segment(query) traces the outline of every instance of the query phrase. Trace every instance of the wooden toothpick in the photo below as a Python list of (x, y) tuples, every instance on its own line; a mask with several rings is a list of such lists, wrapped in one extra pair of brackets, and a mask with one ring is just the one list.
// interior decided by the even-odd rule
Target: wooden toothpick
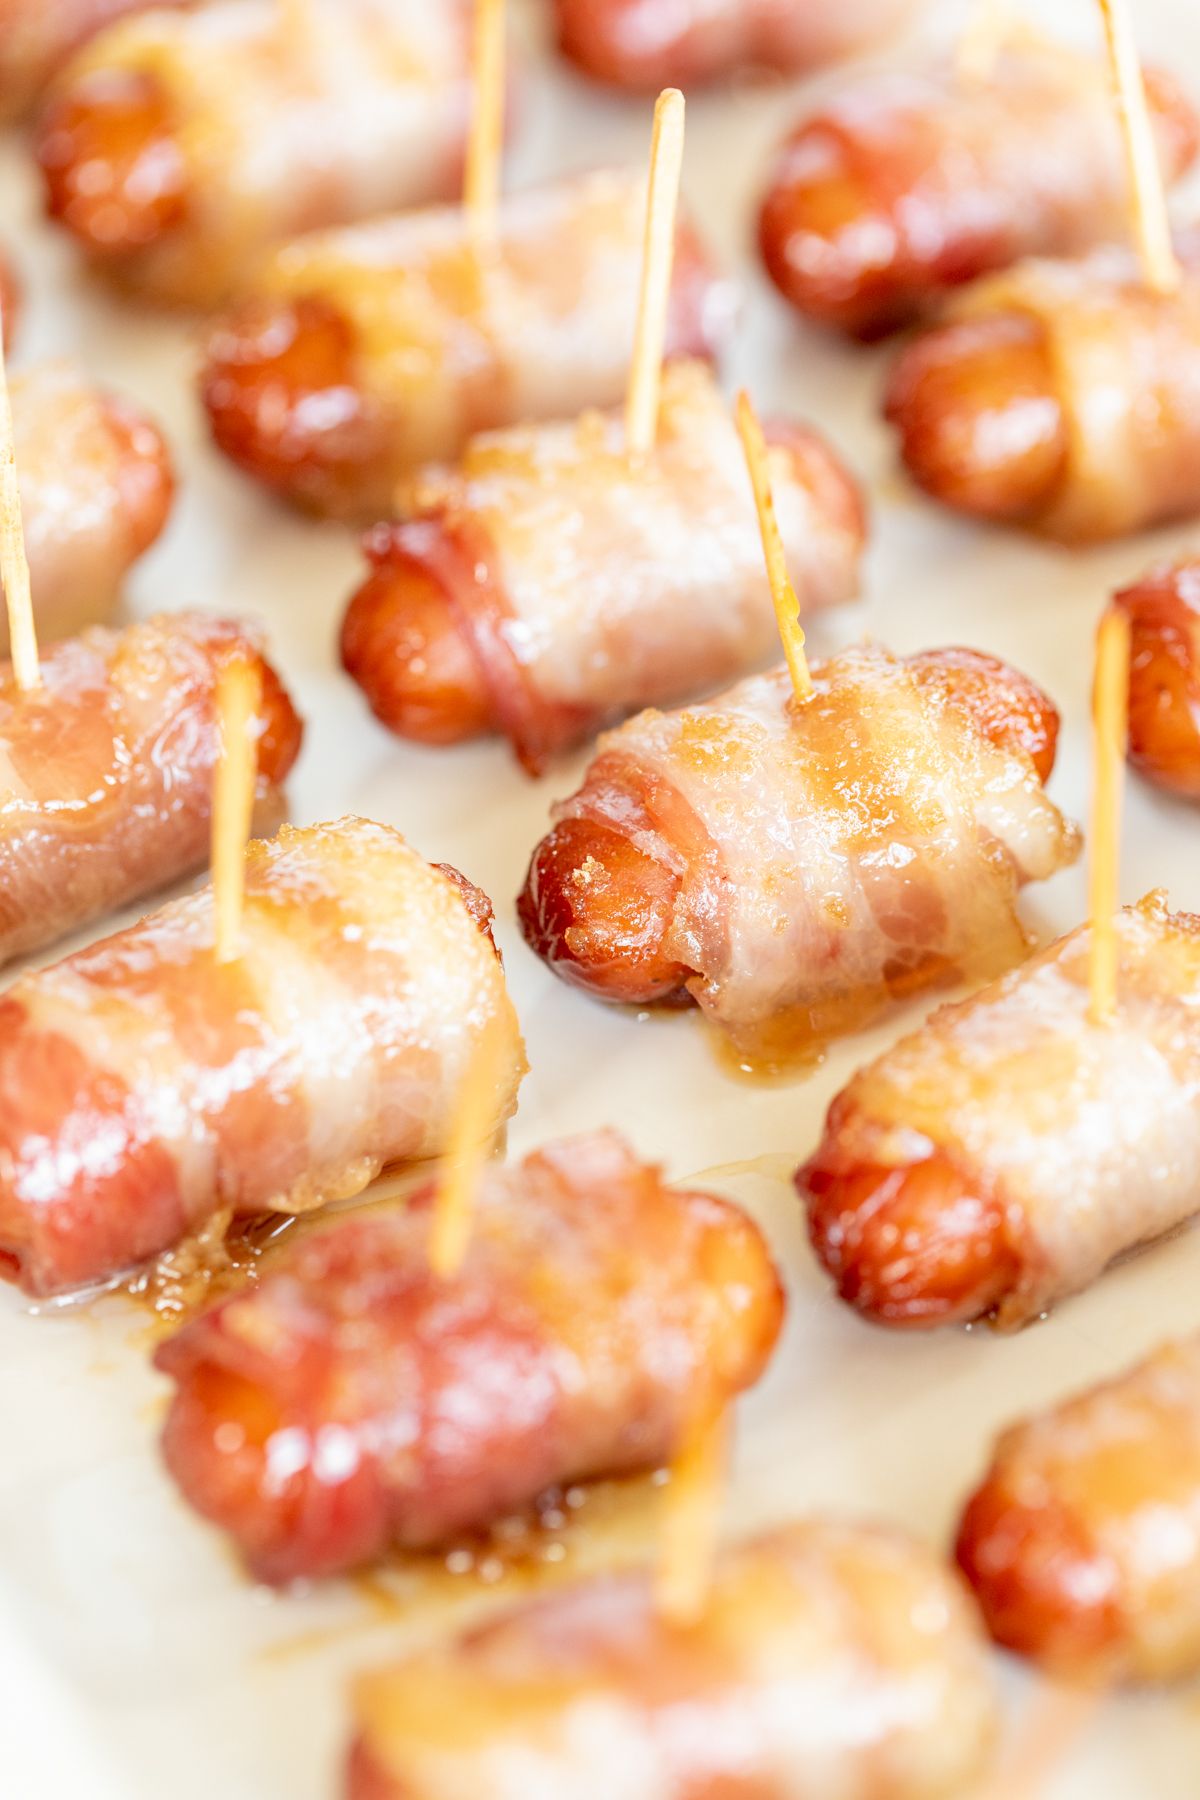
[(1177, 291), (1182, 277), (1173, 247), (1166, 193), (1149, 114), (1130, 12), (1125, 0), (1098, 0), (1104, 25), (1129, 174), (1131, 216), (1146, 284), (1154, 293), (1167, 294)]
[(486, 1022), (475, 1045), (473, 1056), (461, 1085), (433, 1207), (429, 1260), (434, 1273), (444, 1280), (457, 1272), (468, 1248), (479, 1178), (491, 1151), (491, 1129), (495, 1121), (496, 1094), (503, 1075), (507, 1039), (498, 1013)]
[(473, 98), (465, 168), (464, 203), (470, 234), (477, 247), (486, 248), (494, 243), (497, 225), (504, 128), (505, 47), (505, 21), (504, 0), (476, 0), (472, 57)]
[(685, 100), (678, 89), (666, 89), (658, 97), (654, 115), (639, 305), (625, 411), (626, 445), (630, 455), (645, 456), (653, 446), (657, 431), (661, 378), (675, 246), (676, 221), (685, 132)]
[(665, 1491), (660, 1553), (653, 1594), (659, 1615), (672, 1624), (684, 1627), (694, 1625), (705, 1615), (718, 1539), (728, 1456), (729, 1417), (726, 1405), (717, 1403), (701, 1409), (686, 1436)]
[(3, 586), (9, 628), (10, 650), (15, 681), (20, 690), (29, 692), (42, 685), (22, 520), (15, 451), (14, 428), (2, 344), (2, 324), (0, 320), (0, 582)]
[(789, 576), (771, 488), (765, 439), (748, 394), (743, 390), (737, 396), (735, 419), (751, 480), (766, 565), (778, 627), (796, 699), (806, 701), (814, 691), (805, 649), (805, 634), (799, 620), (799, 601)]
[(1124, 761), (1128, 728), (1128, 699), (1130, 648), (1130, 623), (1127, 613), (1111, 607), (1102, 619), (1098, 632), (1093, 697), (1094, 763), (1089, 873), (1090, 953), (1089, 980), (1089, 1017), (1099, 1025), (1109, 1020), (1116, 1009), (1119, 944), (1116, 918), (1119, 896), (1120, 823)]
[(211, 860), (214, 900), (216, 961), (223, 964), (237, 959), (241, 952), (241, 931), (245, 878), (245, 852), (252, 819), (256, 785), (257, 753), (254, 729), (261, 701), (261, 674), (258, 662), (238, 653), (227, 658), (217, 677), (216, 702), (220, 747), (215, 777), (211, 825)]

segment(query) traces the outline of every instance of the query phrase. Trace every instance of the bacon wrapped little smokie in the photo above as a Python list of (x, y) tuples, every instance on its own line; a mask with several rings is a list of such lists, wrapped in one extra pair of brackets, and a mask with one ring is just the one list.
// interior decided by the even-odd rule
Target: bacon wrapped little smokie
[[(781, 152), (760, 216), (760, 246), (771, 278), (799, 312), (863, 338), (879, 337), (929, 312), (956, 286), (1030, 256), (1079, 254), (1123, 234), (1128, 214), (1126, 166), (1109, 78), (1103, 61), (1033, 37), (1001, 49), (983, 80), (950, 63), (923, 73), (887, 73), (858, 79), (801, 123)], [(1153, 73), (1146, 78), (1164, 175), (1174, 180), (1194, 161), (1200, 139), (1200, 119), (1172, 80)]]
[[(209, 337), (201, 387), (217, 444), (257, 479), (319, 512), (384, 517), (395, 509), (397, 484), (423, 462), (456, 458), (475, 432), (616, 404), (627, 382), (643, 250), (646, 180), (636, 171), (605, 170), (508, 197), (501, 202), (496, 245), (482, 264), (461, 206), (432, 209), (299, 238), (275, 251)], [(717, 278), (689, 227), (678, 233), (666, 346), (667, 355), (713, 356), (726, 335), (732, 312), (732, 290)]]
[(457, 1091), (489, 1021), (505, 1032), (507, 1055), (494, 1097), (496, 1126), (511, 1113), (523, 1067), (520, 1038), (489, 929), (489, 903), (454, 871), (432, 868), (390, 828), (351, 817), (249, 845), (240, 958), (216, 962), (212, 890), (172, 902), (139, 924), (14, 983), (0, 999), (0, 1272), (35, 1296), (70, 1291), (112, 1278), (169, 1249), (221, 1216), (303, 1211), (360, 1192), (384, 1166), (437, 1153), (445, 1144)]
[[(504, 733), (529, 773), (609, 720), (648, 704), (671, 703), (767, 660), (778, 640), (745, 460), (727, 407), (704, 364), (680, 361), (666, 368), (657, 441), (647, 457), (629, 459), (619, 418), (589, 413), (576, 422), (488, 434), (472, 441), (456, 471), (431, 471), (414, 487), (415, 515), (399, 525), (380, 525), (366, 541), (372, 572), (350, 601), (342, 632), (342, 660), (383, 722), (403, 736), (442, 745), (485, 733)], [(804, 427), (778, 427), (769, 459), (782, 532), (804, 612), (854, 594), (865, 528), (858, 492), (830, 449)]]
[(262, 654), (258, 634), (233, 621), (183, 613), (161, 616), (119, 631), (100, 627), (42, 648), (40, 687), (28, 692), (17, 687), (9, 665), (0, 665), (0, 748), (7, 790), (0, 814), (0, 963), (52, 942), (103, 914), (141, 898), (203, 867), (209, 855), (211, 794), (219, 744), (214, 700), (221, 667), (234, 654), (257, 662), (262, 691), (258, 724), (258, 801), (265, 814), (279, 811), (281, 787), (298, 754), (303, 729), (284, 688)]
[(193, 11), (141, 14), (103, 32), (65, 69), (39, 119), (36, 145), (51, 214), (71, 231), (92, 260), (148, 296), (195, 306), (215, 305), (238, 286), (261, 250), (296, 233), (452, 196), (460, 179), (469, 102), (468, 60), (469, 8), (465, 0), (309, 0), (302, 10), (263, 0), (217, 0)]
[(1067, 1676), (1108, 1683), (1165, 1681), (1194, 1676), (1200, 1669), (1200, 1339), (1194, 1337), (1162, 1347), (1136, 1367), (1003, 1432), (989, 1467), (965, 1508), (955, 1551), (996, 1641)]
[(670, 85), (688, 88), (759, 69), (795, 75), (835, 61), (891, 35), (916, 8), (915, 0), (784, 0), (555, 0), (559, 49), (587, 75), (614, 86), (649, 93)]
[(900, 435), (902, 458), (914, 480), (940, 502), (977, 517), (1016, 525), (1070, 545), (1105, 541), (1200, 512), (1200, 263), (1190, 251), (1179, 290), (1165, 295), (1148, 291), (1131, 259), (1108, 251), (1078, 262), (1030, 261), (964, 288), (947, 309), (947, 321), (922, 332), (900, 354), (891, 373), (884, 410)]
[(1192, 556), (1157, 568), (1115, 596), (1115, 605), (1127, 614), (1131, 629), (1131, 657), (1129, 683), (1129, 759), (1140, 774), (1165, 790), (1193, 800), (1200, 799), (1200, 557)]
[(186, 4), (188, 0), (0, 0), (0, 122), (7, 122), (24, 114), (38, 98), (64, 61), (93, 34), (124, 15), (143, 10)]
[[(717, 1396), (724, 1402), (759, 1378), (778, 1334), (785, 1302), (758, 1228), (734, 1206), (707, 1194), (675, 1190), (610, 1132), (559, 1143), (480, 1177), (467, 1258), (455, 1275), (442, 1279), (429, 1269), (432, 1185), (398, 1212), (345, 1218), (279, 1259), (254, 1287), (195, 1319), (157, 1352), (156, 1364), (178, 1383), (163, 1435), (166, 1464), (193, 1506), (236, 1539), (255, 1577), (273, 1582), (329, 1575), (368, 1562), (393, 1544), (416, 1551), (443, 1545), (531, 1505), (548, 1489), (595, 1477), (652, 1469), (675, 1456), (697, 1411)], [(281, 1477), (280, 1452), (301, 1445)]]
[(714, 1800), (717, 1795), (772, 1800), (943, 1800), (965, 1793), (988, 1761), (997, 1732), (998, 1711), (978, 1616), (960, 1582), (932, 1555), (897, 1532), (816, 1519), (775, 1529), (720, 1555), (705, 1616), (694, 1626), (672, 1626), (655, 1610), (650, 1581), (639, 1573), (602, 1577), (533, 1601), (452, 1641), (361, 1679), (354, 1693), (355, 1738), (347, 1773), (346, 1800), (454, 1800), (471, 1793), (493, 1800), (529, 1800), (530, 1796), (619, 1794), (626, 1800)]
[[(154, 542), (165, 524), (175, 487), (168, 450), (156, 426), (135, 406), (97, 389), (79, 374), (61, 365), (42, 365), (12, 376), (10, 386), (15, 452), (35, 620), (40, 640), (49, 643), (111, 615), (123, 580), (134, 561)], [(0, 613), (0, 652), (8, 649), (7, 620)]]
[(816, 1253), (844, 1300), (877, 1324), (916, 1328), (988, 1318), (1004, 1329), (1020, 1326), (1094, 1282), (1115, 1258), (1161, 1236), (1200, 1211), (1200, 918), (1170, 913), (1158, 893), (1118, 915), (1119, 974), (1116, 1016), (1097, 1025), (1089, 1013), (1090, 929), (1081, 927), (966, 1001), (947, 1006), (854, 1077), (830, 1107), (821, 1146), (796, 1175)]
[(1078, 837), (1042, 789), (1054, 761), (1058, 714), (1032, 682), (996, 660), (965, 650), (930, 651), (908, 659), (865, 645), (813, 666), (814, 696), (797, 705), (785, 669), (752, 678), (710, 702), (676, 713), (645, 712), (602, 739), (580, 791), (554, 809), (554, 827), (535, 852), (517, 908), (527, 940), (559, 976), (603, 999), (636, 1004), (694, 999), (742, 1050), (768, 1060), (908, 992), (1011, 964), (1027, 950), (1014, 902), (1020, 884), (1050, 875), (1077, 855)]

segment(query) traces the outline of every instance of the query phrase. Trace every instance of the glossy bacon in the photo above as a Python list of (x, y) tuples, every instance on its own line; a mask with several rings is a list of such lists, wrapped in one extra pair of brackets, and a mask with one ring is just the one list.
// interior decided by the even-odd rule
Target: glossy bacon
[[(46, 644), (110, 617), (129, 567), (159, 536), (169, 514), (174, 484), (168, 452), (157, 427), (136, 407), (96, 389), (79, 374), (53, 363), (13, 375), (10, 386), (15, 451), (35, 619), (40, 639)], [(7, 621), (0, 614), (0, 653), (8, 649)]]
[(149, 296), (190, 305), (215, 305), (245, 280), (256, 255), (280, 238), (451, 195), (460, 178), (468, 99), (468, 0), (308, 0), (301, 10), (266, 0), (216, 0), (193, 11), (144, 13), (101, 33), (64, 71), (38, 123), (36, 148), (46, 182), (48, 207), (95, 261)]
[(867, 44), (881, 44), (915, 8), (915, 0), (772, 0), (555, 0), (558, 39), (560, 50), (592, 78), (620, 87), (649, 93), (669, 85), (688, 88), (757, 69), (797, 74), (837, 60)]
[(868, 645), (814, 666), (815, 696), (797, 707), (784, 669), (748, 680), (712, 701), (674, 714), (646, 712), (603, 739), (580, 791), (554, 810), (554, 827), (535, 852), (518, 908), (528, 943), (565, 979), (605, 999), (638, 1003), (691, 996), (745, 1051), (765, 1059), (844, 1026), (893, 996), (1018, 960), (1027, 946), (1014, 906), (1018, 885), (1047, 876), (1076, 856), (1077, 836), (1042, 790), (1054, 758), (1057, 716), (1046, 697), (1015, 670), (967, 650), (934, 651), (906, 660)]
[(257, 660), (263, 693), (258, 742), (258, 801), (266, 814), (278, 811), (281, 787), (298, 754), (303, 729), (286, 692), (262, 655), (257, 634), (232, 621), (175, 613), (117, 631), (100, 627), (44, 648), (41, 658), (42, 686), (29, 693), (17, 688), (9, 665), (0, 665), (0, 750), (6, 795), (0, 813), (0, 963), (54, 941), (79, 926), (168, 885), (205, 864), (209, 850), (211, 792), (217, 755), (215, 692), (221, 666), (234, 653)]
[(989, 1317), (1003, 1329), (1018, 1326), (1095, 1281), (1113, 1259), (1165, 1233), (1200, 1210), (1200, 918), (1168, 912), (1159, 894), (1118, 917), (1120, 973), (1116, 1016), (1099, 1025), (1089, 1015), (1089, 930), (1080, 928), (965, 1002), (944, 1007), (853, 1079), (831, 1105), (821, 1146), (797, 1176), (815, 1250), (842, 1298), (878, 1324), (917, 1328)]
[[(414, 487), (415, 516), (403, 524), (379, 526), (366, 541), (372, 572), (350, 601), (342, 633), (342, 659), (381, 719), (400, 735), (445, 744), (488, 730), (507, 735), (527, 772), (537, 773), (552, 756), (622, 714), (704, 690), (769, 657), (778, 640), (744, 458), (727, 408), (703, 364), (679, 361), (666, 369), (658, 437), (652, 454), (631, 464), (618, 417), (587, 413), (576, 422), (484, 435), (472, 441), (456, 471), (429, 471)], [(776, 502), (794, 579), (805, 611), (849, 598), (855, 590), (865, 527), (857, 490), (830, 449), (803, 427), (780, 427), (774, 434), (771, 462)]]
[(235, 1538), (256, 1577), (275, 1582), (351, 1569), (395, 1544), (415, 1550), (444, 1544), (533, 1504), (546, 1489), (589, 1478), (652, 1468), (675, 1455), (697, 1407), (714, 1395), (726, 1400), (758, 1379), (779, 1331), (784, 1299), (765, 1244), (748, 1217), (711, 1195), (675, 1191), (610, 1132), (561, 1142), (509, 1168), (492, 1167), (480, 1183), (468, 1256), (455, 1276), (440, 1280), (428, 1268), (432, 1186), (397, 1213), (344, 1219), (275, 1265), (256, 1286), (189, 1324), (157, 1353), (157, 1365), (178, 1383), (163, 1437), (168, 1466), (192, 1505)]
[(57, 70), (75, 49), (106, 25), (125, 15), (147, 9), (152, 3), (157, 9), (186, 4), (188, 0), (0, 0), (0, 122), (7, 122), (22, 115), (38, 99)]
[(444, 1143), (452, 1104), (479, 1035), (493, 1016), (507, 1035), (508, 1056), (496, 1092), (496, 1125), (511, 1113), (522, 1066), (519, 1036), (494, 947), (456, 879), (422, 861), (392, 829), (353, 818), (280, 834), (248, 848), (241, 959), (216, 963), (211, 889), (170, 904), (135, 926), (13, 984), (0, 1001), (0, 1271), (35, 1295), (72, 1290), (113, 1277), (171, 1247), (219, 1215), (303, 1210), (357, 1193), (387, 1164), (436, 1153)]
[(1200, 512), (1200, 264), (1191, 252), (1177, 293), (1151, 293), (1128, 257), (1102, 252), (1081, 262), (1030, 261), (964, 288), (948, 309), (948, 321), (919, 335), (896, 359), (884, 408), (900, 436), (902, 456), (912, 478), (935, 498), (958, 510), (1017, 525), (1071, 545), (1100, 542)]
[[(802, 123), (782, 149), (760, 216), (760, 241), (768, 271), (785, 296), (805, 315), (865, 338), (876, 337), (913, 321), (962, 283), (1032, 255), (1074, 255), (1123, 234), (1127, 212), (1125, 161), (1107, 71), (1103, 61), (1032, 36), (1001, 49), (983, 80), (951, 62), (922, 73), (872, 75), (850, 85)], [(1200, 121), (1173, 81), (1151, 73), (1147, 87), (1166, 179), (1181, 176), (1196, 156)]]
[(1200, 558), (1192, 556), (1158, 568), (1115, 596), (1114, 603), (1128, 615), (1131, 629), (1131, 661), (1129, 685), (1129, 757), (1135, 769), (1158, 786), (1189, 799), (1200, 799)]
[[(257, 275), (252, 291), (218, 322), (209, 338), (201, 388), (218, 445), (253, 476), (321, 513), (385, 516), (395, 509), (397, 484), (423, 462), (457, 457), (472, 433), (618, 403), (626, 385), (643, 249), (646, 182), (638, 171), (607, 170), (512, 195), (502, 202), (496, 246), (483, 268), (460, 206), (396, 216), (296, 240), (278, 250)], [(713, 357), (727, 336), (733, 309), (732, 291), (717, 278), (690, 228), (683, 227), (677, 244), (666, 354)]]
[(957, 1557), (981, 1604), (995, 1640), (1064, 1674), (1103, 1683), (1175, 1680), (1200, 1672), (1200, 1339), (1166, 1345), (1132, 1370), (1017, 1425), (1000, 1436), (990, 1467), (966, 1507), (958, 1534)]
[(360, 1680), (355, 1693), (355, 1741), (347, 1774), (346, 1800), (456, 1800), (466, 1793), (501, 1800), (620, 1795), (622, 1800), (733, 1800), (947, 1800), (966, 1793), (990, 1757), (998, 1713), (977, 1616), (960, 1584), (933, 1557), (897, 1532), (815, 1520), (766, 1533), (720, 1557), (706, 1616), (693, 1628), (671, 1627), (656, 1613), (648, 1579), (636, 1574), (602, 1578), (533, 1602), (447, 1644)]

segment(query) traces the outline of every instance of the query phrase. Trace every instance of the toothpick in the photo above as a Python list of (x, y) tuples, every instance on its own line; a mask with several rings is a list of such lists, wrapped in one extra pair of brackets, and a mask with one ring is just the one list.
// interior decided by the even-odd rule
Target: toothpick
[(770, 483), (767, 449), (761, 427), (747, 393), (744, 389), (737, 396), (735, 418), (752, 484), (762, 544), (778, 627), (796, 699), (805, 702), (814, 691), (805, 649), (805, 634), (799, 620), (799, 601), (789, 576)]
[(1127, 613), (1114, 608), (1105, 613), (1098, 631), (1093, 696), (1094, 763), (1089, 882), (1091, 937), (1089, 976), (1089, 1017), (1098, 1025), (1111, 1019), (1116, 1006), (1119, 948), (1116, 920), (1118, 901), (1120, 826), (1124, 760), (1128, 727), (1128, 697), (1131, 627)]
[(223, 964), (237, 959), (241, 952), (241, 926), (244, 896), (245, 849), (250, 830), (255, 795), (257, 755), (253, 730), (261, 699), (261, 675), (258, 663), (239, 654), (228, 657), (218, 675), (215, 700), (221, 742), (215, 775), (211, 828), (211, 861), (214, 899), (216, 960)]
[(1098, 0), (1103, 18), (1108, 51), (1126, 153), (1131, 193), (1131, 216), (1146, 284), (1154, 293), (1169, 294), (1178, 290), (1182, 276), (1173, 247), (1165, 186), (1155, 144), (1130, 12), (1124, 0)]
[(1006, 0), (972, 0), (970, 17), (959, 39), (955, 59), (958, 74), (963, 81), (986, 82), (991, 76), (1000, 51), (1013, 30), (1013, 20)]
[(626, 445), (631, 456), (645, 456), (653, 446), (657, 432), (662, 367), (675, 247), (676, 221), (685, 132), (685, 100), (678, 89), (666, 89), (659, 95), (654, 114), (640, 296), (625, 413)]
[(23, 529), (16, 462), (13, 421), (2, 344), (0, 340), (0, 574), (8, 620), (12, 666), (17, 687), (24, 692), (36, 690), (42, 684)]
[(507, 1041), (498, 1016), (493, 1016), (482, 1028), (460, 1089), (434, 1203), (430, 1245), (430, 1263), (434, 1273), (444, 1280), (458, 1271), (468, 1248), (479, 1177), (491, 1151), (490, 1130), (494, 1123), (497, 1090), (503, 1075)]
[(504, 0), (476, 0), (472, 60), (473, 99), (465, 169), (464, 203), (470, 235), (477, 246), (486, 248), (495, 242), (504, 131), (505, 37)]
[(660, 1556), (653, 1593), (658, 1614), (673, 1625), (686, 1627), (697, 1623), (705, 1613), (718, 1537), (728, 1452), (728, 1409), (720, 1403), (703, 1408), (691, 1425), (672, 1469), (665, 1493)]

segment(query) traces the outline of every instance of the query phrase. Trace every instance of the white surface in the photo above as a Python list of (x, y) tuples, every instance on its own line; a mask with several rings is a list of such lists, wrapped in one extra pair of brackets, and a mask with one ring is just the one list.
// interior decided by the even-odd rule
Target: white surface
[[(981, 1331), (903, 1338), (866, 1327), (831, 1298), (809, 1254), (787, 1172), (815, 1144), (825, 1104), (855, 1066), (920, 1016), (916, 1006), (838, 1048), (810, 1078), (772, 1087), (742, 1085), (721, 1070), (695, 1017), (645, 1020), (599, 1008), (555, 982), (520, 942), (511, 905), (554, 794), (570, 791), (584, 758), (532, 786), (498, 745), (427, 754), (401, 746), (374, 723), (332, 654), (342, 605), (361, 564), (345, 533), (292, 519), (211, 454), (190, 385), (187, 328), (119, 304), (85, 283), (67, 246), (37, 220), (35, 187), (16, 140), (0, 149), (0, 235), (18, 251), (29, 297), (18, 359), (67, 352), (146, 402), (168, 425), (183, 482), (175, 522), (130, 586), (133, 612), (190, 605), (259, 614), (309, 728), (292, 795), (294, 817), (307, 822), (354, 809), (398, 824), (429, 857), (453, 860), (490, 892), (533, 1067), (509, 1141), (515, 1154), (554, 1134), (612, 1121), (679, 1177), (746, 1159), (756, 1170), (713, 1179), (766, 1223), (791, 1290), (788, 1331), (768, 1378), (743, 1406), (730, 1531), (816, 1506), (887, 1515), (941, 1544), (999, 1422), (1124, 1365), (1168, 1333), (1199, 1323), (1200, 1234), (1186, 1234), (1125, 1266), (1049, 1320), (1010, 1340)], [(7, 1800), (328, 1800), (337, 1793), (346, 1672), (387, 1655), (408, 1628), (347, 1585), (282, 1600), (251, 1589), (215, 1536), (185, 1511), (158, 1467), (154, 1438), (163, 1385), (147, 1368), (142, 1322), (127, 1310), (36, 1318), (8, 1291), (0, 1293), (0, 1794)], [(1079, 818), (1085, 809), (1090, 631), (1107, 591), (1189, 537), (1169, 532), (1080, 558), (946, 519), (904, 490), (875, 410), (883, 359), (802, 331), (745, 257), (764, 156), (796, 104), (785, 91), (699, 99), (690, 108), (686, 188), (702, 227), (726, 256), (744, 261), (749, 301), (729, 383), (748, 378), (761, 405), (816, 418), (869, 484), (875, 518), (865, 603), (814, 629), (816, 649), (867, 629), (901, 650), (959, 640), (1008, 656), (1048, 686), (1066, 715), (1055, 795)], [(1041, 1789), (1047, 1800), (1192, 1800), (1200, 1790), (1200, 1701), (1179, 1693), (1111, 1703), (1091, 1720)], [(587, 90), (559, 72), (529, 85), (512, 177), (646, 152), (649, 109)], [(1128, 899), (1161, 882), (1182, 905), (1200, 906), (1198, 815), (1135, 787), (1130, 794), (1123, 887)], [(1193, 0), (1139, 0), (1142, 40), (1200, 88), (1200, 29)], [(443, 1598), (412, 1607), (412, 1632), (444, 1628), (447, 1599), (455, 1612), (493, 1604), (499, 1589), (466, 1576), (431, 1584)], [(1028, 916), (1045, 935), (1077, 923), (1084, 905), (1079, 869), (1034, 894)], [(1034, 1686), (1008, 1667), (1016, 1743)], [(1087, 27), (1088, 0), (1040, 6), (1055, 24)]]

